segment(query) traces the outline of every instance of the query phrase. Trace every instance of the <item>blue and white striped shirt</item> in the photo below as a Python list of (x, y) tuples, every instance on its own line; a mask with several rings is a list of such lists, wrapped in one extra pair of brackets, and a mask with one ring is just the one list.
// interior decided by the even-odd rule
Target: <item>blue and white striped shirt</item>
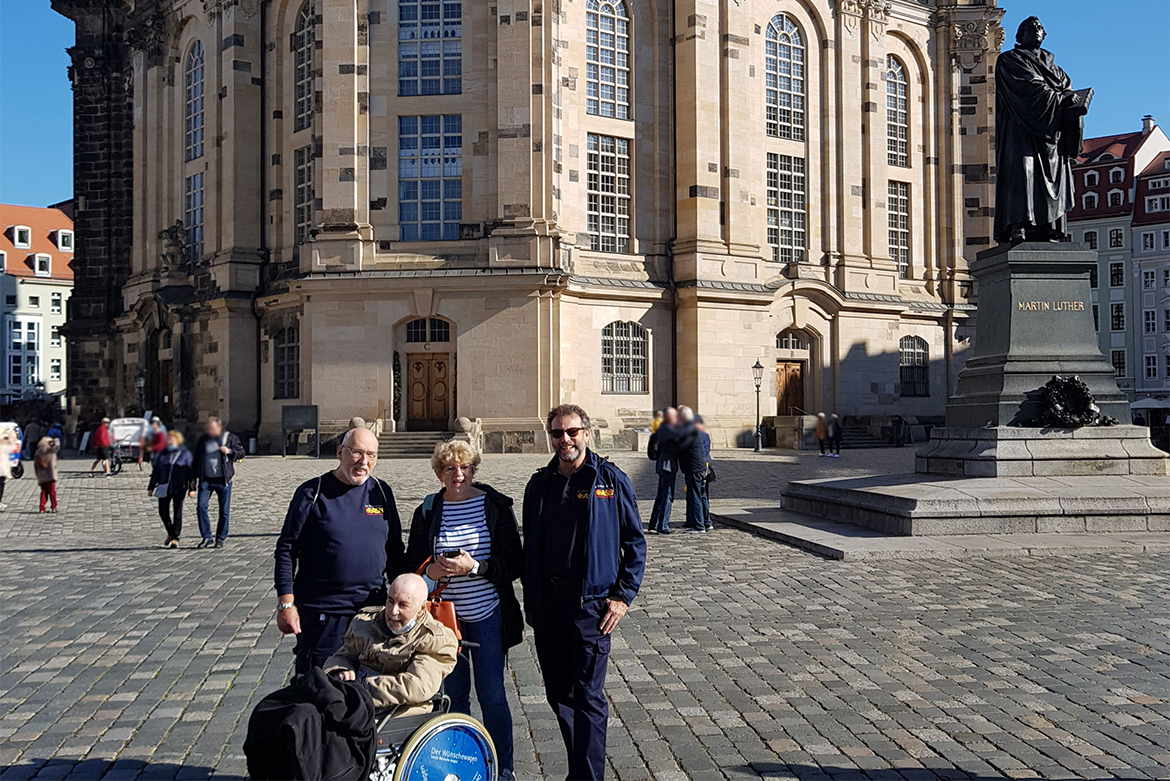
[[(441, 551), (456, 549), (465, 551), (483, 567), (491, 556), (491, 542), (486, 521), (486, 494), (460, 502), (443, 501), (439, 530), (435, 545), (435, 556), (439, 555)], [(457, 616), (461, 621), (475, 622), (487, 618), (499, 604), (499, 595), (494, 585), (482, 577), (462, 575), (450, 577), (441, 598), (454, 603)]]

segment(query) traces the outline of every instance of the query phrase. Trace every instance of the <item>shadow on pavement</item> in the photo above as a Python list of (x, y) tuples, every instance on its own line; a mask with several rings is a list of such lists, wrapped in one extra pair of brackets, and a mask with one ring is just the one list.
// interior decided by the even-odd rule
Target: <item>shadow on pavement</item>
[(71, 779), (101, 781), (197, 781), (201, 779), (215, 779), (219, 781), (246, 781), (247, 777), (233, 774), (217, 774), (213, 769), (206, 766), (168, 763), (156, 763), (142, 760), (122, 759), (113, 761), (101, 759), (77, 760), (51, 759), (30, 759), (8, 767), (0, 771), (0, 779), (7, 781), (19, 779)]
[[(785, 764), (781, 762), (754, 762), (736, 769), (768, 779), (796, 779), (812, 781), (835, 779), (863, 779), (867, 781), (905, 781), (909, 779), (953, 779), (957, 781), (1012, 781), (1012, 777), (1000, 774), (988, 774), (981, 772), (968, 772), (956, 767), (947, 768), (941, 767), (890, 769), (865, 769), (803, 764)], [(1151, 777), (1142, 775), (1108, 775), (1108, 771), (1102, 771), (1103, 775), (1091, 777), (1122, 781), (1141, 781)], [(1066, 770), (1064, 773), (1044, 775), (1045, 781), (1076, 781), (1083, 777)]]

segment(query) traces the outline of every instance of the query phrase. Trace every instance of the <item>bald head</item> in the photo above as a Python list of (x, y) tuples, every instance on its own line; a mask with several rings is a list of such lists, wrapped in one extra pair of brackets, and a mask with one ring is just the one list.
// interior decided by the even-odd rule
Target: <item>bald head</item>
[(390, 584), (387, 593), (385, 621), (388, 627), (395, 632), (401, 631), (407, 624), (421, 616), (428, 596), (428, 589), (425, 581), (418, 574), (408, 573), (400, 575)]
[(357, 428), (347, 431), (337, 452), (339, 464), (334, 473), (339, 480), (350, 485), (362, 485), (370, 475), (377, 459), (378, 441), (373, 432), (365, 428)]

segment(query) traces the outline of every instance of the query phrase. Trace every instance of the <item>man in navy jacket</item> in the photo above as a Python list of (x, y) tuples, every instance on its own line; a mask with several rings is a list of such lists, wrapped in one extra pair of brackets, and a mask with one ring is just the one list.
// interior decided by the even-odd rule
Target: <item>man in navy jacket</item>
[(638, 593), (645, 567), (646, 546), (634, 491), (625, 473), (587, 448), (591, 438), (589, 416), (579, 406), (566, 404), (551, 410), (546, 424), (556, 453), (550, 464), (534, 473), (525, 490), (523, 509), (526, 562), (523, 578), (525, 614), (532, 628), (548, 700), (558, 720), (569, 758), (569, 779), (603, 779), (608, 707), (603, 691), (610, 646), (610, 635)]

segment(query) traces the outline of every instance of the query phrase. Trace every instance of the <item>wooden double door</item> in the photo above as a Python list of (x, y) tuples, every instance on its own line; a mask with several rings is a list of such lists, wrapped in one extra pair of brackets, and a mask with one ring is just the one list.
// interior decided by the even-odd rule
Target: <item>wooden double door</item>
[(777, 414), (782, 416), (799, 415), (807, 414), (802, 410), (805, 406), (804, 389), (804, 369), (805, 363), (801, 361), (779, 361), (777, 365)]
[(407, 385), (408, 389), (407, 428), (411, 431), (445, 431), (449, 429), (450, 409), (450, 362), (448, 353), (421, 353), (408, 355)]

